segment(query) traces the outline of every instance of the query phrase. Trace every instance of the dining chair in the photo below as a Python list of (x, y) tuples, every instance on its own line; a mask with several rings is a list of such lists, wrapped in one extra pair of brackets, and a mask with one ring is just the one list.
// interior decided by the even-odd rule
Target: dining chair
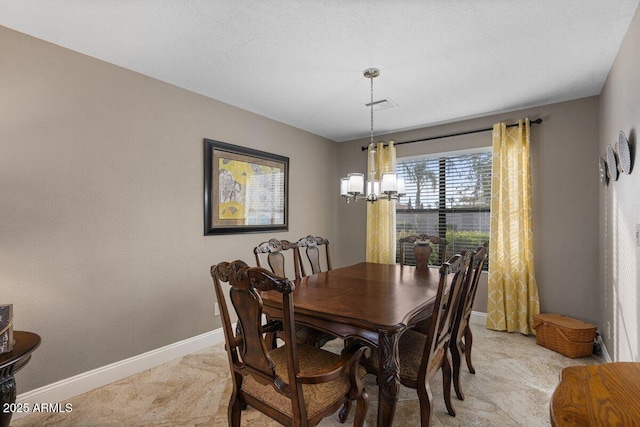
[[(257, 267), (263, 267), (262, 257), (266, 257), (267, 264), (273, 273), (281, 277), (292, 277), (287, 273), (290, 269), (286, 261), (290, 260), (293, 265), (294, 280), (302, 278), (301, 261), (301, 257), (297, 243), (286, 240), (280, 240), (273, 238), (260, 244), (254, 248), (254, 253)], [(333, 340), (335, 336), (319, 330), (300, 324), (296, 324), (296, 335), (299, 343), (304, 343), (315, 346), (319, 348), (325, 345), (329, 341)], [(272, 335), (267, 335), (273, 347), (276, 347), (276, 338), (281, 338), (279, 334)]]
[[(443, 393), (446, 407), (449, 414), (455, 417), (455, 411), (451, 403), (451, 390), (452, 374), (448, 348), (452, 336), (455, 314), (470, 261), (471, 253), (456, 254), (439, 268), (439, 282), (432, 315), (429, 319), (427, 334), (423, 334), (412, 329), (405, 330), (401, 336), (398, 343), (400, 370), (399, 378), (402, 385), (417, 390), (420, 408), (421, 426), (425, 427), (431, 425), (432, 417), (432, 393), (430, 389), (429, 382), (440, 369), (442, 371), (443, 383)], [(363, 363), (369, 372), (377, 373), (378, 365), (378, 352), (374, 348), (370, 358)]]
[(400, 265), (406, 265), (406, 254), (405, 247), (408, 243), (412, 245), (413, 251), (415, 257), (416, 267), (421, 268), (428, 268), (429, 260), (433, 250), (432, 244), (438, 246), (438, 261), (441, 265), (444, 262), (446, 254), (446, 246), (448, 245), (448, 241), (438, 236), (432, 236), (425, 234), (421, 234), (417, 235), (411, 235), (399, 239), (400, 253)]
[[(360, 364), (360, 360), (370, 352), (369, 348), (355, 342), (340, 355), (310, 346), (297, 344), (294, 334), (293, 282), (259, 267), (250, 267), (242, 261), (223, 262), (211, 267), (211, 273), (220, 308), (233, 387), (228, 409), (228, 425), (236, 427), (240, 426), (242, 410), (249, 405), (282, 424), (293, 426), (314, 426), (327, 416), (334, 413), (346, 402), (356, 401), (356, 410), (354, 426), (363, 426), (368, 404), (368, 397), (363, 381), (366, 371)], [(262, 292), (278, 292), (282, 295), (283, 321), (263, 323), (263, 304), (261, 296)], [(279, 328), (283, 334), (285, 345), (269, 350), (262, 336)], [(236, 313), (241, 328), (233, 329), (222, 283), (230, 284), (229, 299)]]
[[(441, 265), (445, 260), (447, 241), (439, 236), (433, 236), (425, 234), (419, 234), (417, 235), (410, 235), (399, 239), (400, 253), (400, 265), (407, 265), (407, 257), (406, 248), (409, 244), (413, 252), (416, 268), (425, 269), (429, 268), (429, 260), (433, 251), (432, 244), (437, 246), (438, 252), (437, 262)], [(419, 322), (415, 325), (414, 330), (426, 334), (428, 329), (429, 318)]]
[[(305, 254), (311, 268), (311, 274), (315, 274), (323, 271), (332, 270), (329, 248), (329, 241), (322, 237), (310, 235), (298, 240), (297, 244), (300, 256), (300, 265), (303, 277), (305, 274), (305, 270), (304, 263), (302, 259), (302, 253)], [(322, 268), (322, 258), (324, 258), (324, 262), (325, 268)], [(320, 250), (320, 247), (324, 247), (323, 251)], [(322, 256), (321, 252), (325, 255)]]
[(285, 277), (292, 278), (289, 267), (286, 261), (290, 260), (293, 265), (293, 278), (298, 280), (301, 276), (300, 263), (300, 259), (296, 243), (285, 240), (281, 240), (273, 238), (261, 243), (254, 248), (254, 253), (257, 267), (264, 267), (262, 258), (266, 258), (267, 264), (273, 273), (281, 277)]
[(460, 381), (461, 358), (464, 353), (467, 366), (471, 374), (475, 374), (475, 370), (471, 361), (471, 354), (473, 339), (471, 328), (469, 326), (469, 322), (480, 276), (486, 263), (488, 254), (488, 242), (473, 251), (462, 291), (460, 302), (455, 317), (453, 333), (450, 343), (450, 347), (452, 359), (453, 382), (455, 391), (458, 399), (464, 400), (464, 395), (461, 388)]

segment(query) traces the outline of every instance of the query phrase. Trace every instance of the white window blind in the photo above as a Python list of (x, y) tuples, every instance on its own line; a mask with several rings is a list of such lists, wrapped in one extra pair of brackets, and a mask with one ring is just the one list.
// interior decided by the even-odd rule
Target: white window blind
[[(486, 151), (460, 155), (434, 156), (398, 160), (396, 170), (399, 176), (405, 179), (406, 193), (396, 205), (397, 219), (397, 238), (415, 234), (425, 234), (443, 237), (449, 242), (443, 258), (439, 248), (435, 248), (429, 263), (438, 264), (440, 259), (446, 259), (463, 250), (472, 250), (489, 240), (491, 191), (492, 152)], [(411, 262), (412, 251), (408, 251), (406, 261)]]

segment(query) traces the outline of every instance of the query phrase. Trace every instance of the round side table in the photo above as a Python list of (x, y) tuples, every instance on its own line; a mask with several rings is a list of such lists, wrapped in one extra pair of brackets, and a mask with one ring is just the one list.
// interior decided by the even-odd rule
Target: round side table
[(0, 354), (0, 427), (9, 427), (12, 415), (11, 411), (4, 412), (4, 409), (14, 403), (16, 399), (16, 386), (14, 374), (27, 364), (31, 357), (31, 353), (40, 345), (41, 339), (37, 334), (23, 331), (14, 331), (13, 336), (15, 344), (11, 352)]
[(634, 362), (616, 362), (595, 365), (566, 367), (562, 370), (561, 380), (551, 398), (550, 406), (551, 426), (556, 427), (590, 426), (595, 427), (622, 426), (638, 426), (640, 418), (640, 363)]

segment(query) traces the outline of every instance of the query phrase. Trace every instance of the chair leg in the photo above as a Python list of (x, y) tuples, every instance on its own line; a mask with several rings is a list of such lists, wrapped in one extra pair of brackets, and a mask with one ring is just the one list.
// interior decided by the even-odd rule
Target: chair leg
[(465, 355), (466, 363), (471, 374), (475, 374), (475, 370), (472, 364), (471, 359), (471, 351), (472, 347), (473, 339), (472, 333), (470, 328), (467, 324), (464, 334), (465, 344)]
[(244, 402), (238, 398), (237, 394), (233, 393), (231, 397), (229, 404), (228, 411), (228, 418), (229, 426), (234, 427), (240, 427), (241, 419), (241, 415), (243, 404)]
[(358, 397), (356, 405), (356, 410), (354, 422), (354, 427), (362, 427), (364, 424), (365, 418), (368, 408), (369, 404), (368, 393), (364, 389), (359, 397)]
[(420, 413), (421, 427), (430, 427), (432, 423), (432, 401), (433, 397), (429, 385), (426, 380), (423, 386), (418, 385), (418, 395), (420, 407)]
[(462, 343), (456, 339), (456, 342), (452, 342), (450, 347), (452, 359), (453, 383), (457, 398), (460, 400), (464, 400), (464, 394), (462, 391), (460, 381), (461, 359), (461, 355), (464, 351), (462, 348)]
[(452, 405), (451, 400), (451, 392), (452, 372), (448, 353), (445, 353), (443, 360), (442, 371), (443, 387), (443, 391), (445, 403), (447, 410), (450, 415), (455, 417), (456, 413)]
[(349, 414), (351, 408), (352, 402), (351, 400), (347, 400), (344, 404), (339, 413), (339, 420), (341, 424), (345, 423), (346, 420)]

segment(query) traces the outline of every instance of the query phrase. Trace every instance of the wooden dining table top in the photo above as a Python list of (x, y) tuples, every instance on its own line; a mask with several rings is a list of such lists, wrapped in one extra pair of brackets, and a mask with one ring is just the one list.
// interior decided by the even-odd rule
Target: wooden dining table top
[[(293, 281), (296, 287), (293, 295), (296, 319), (301, 320), (298, 316), (305, 315), (329, 319), (333, 322), (355, 326), (373, 331), (383, 329), (389, 331), (403, 329), (408, 325), (430, 315), (430, 307), (435, 299), (439, 280), (438, 268), (418, 269), (412, 266), (363, 262), (357, 264), (311, 275)], [(262, 295), (264, 305), (274, 307), (281, 305), (281, 297), (272, 291)]]

